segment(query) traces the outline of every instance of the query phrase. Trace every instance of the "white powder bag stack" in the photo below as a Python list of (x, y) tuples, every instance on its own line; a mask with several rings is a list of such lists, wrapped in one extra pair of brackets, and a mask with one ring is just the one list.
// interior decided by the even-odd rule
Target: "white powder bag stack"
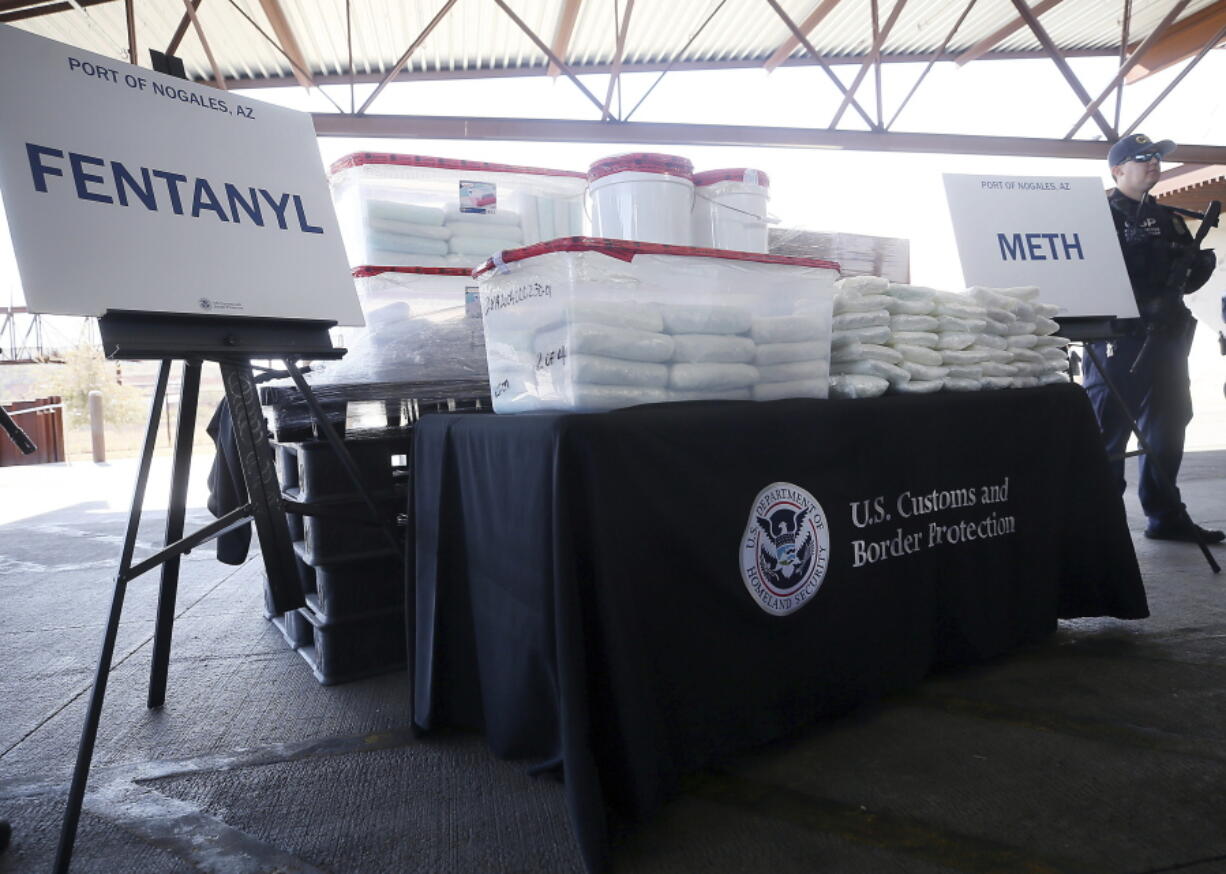
[(898, 386), (910, 381), (911, 375), (903, 366), (903, 356), (890, 345), (892, 339), (891, 314), (894, 298), (885, 293), (890, 287), (887, 281), (876, 277), (853, 277), (841, 281), (835, 297), (830, 356), (831, 396), (855, 398), (878, 396), (891, 386)]
[(863, 275), (840, 278), (835, 284), (836, 291), (854, 295), (871, 295), (884, 293), (890, 284), (889, 280), (882, 277)]
[(362, 217), (369, 261), (381, 265), (442, 267), (455, 265), (448, 257), (451, 231), (444, 226), (445, 213), (442, 209), (390, 200), (370, 199), (362, 202)]
[(891, 314), (891, 338), (889, 344), (901, 358), (898, 365), (908, 373), (910, 379), (904, 382), (895, 381), (892, 385), (893, 390), (900, 393), (930, 393), (941, 390), (944, 379), (948, 374), (938, 350), (939, 336), (936, 332), (940, 322), (934, 316), (936, 306), (934, 290), (902, 284), (892, 284), (887, 288), (888, 308)]
[(824, 397), (826, 393), (826, 379), (829, 373), (830, 326), (817, 316), (792, 315), (773, 317), (754, 317), (751, 322), (750, 337), (755, 347), (754, 363), (758, 371), (758, 380), (752, 390), (753, 399), (761, 401), (774, 400), (791, 397)]
[(605, 301), (592, 301), (573, 307), (569, 323), (540, 331), (533, 337), (532, 348), (538, 381), (562, 377), (563, 369), (572, 386), (575, 406), (580, 409), (603, 410), (638, 404), (669, 401), (670, 364), (676, 349), (676, 339), (664, 332), (664, 321), (659, 309), (649, 304)]
[(993, 346), (1004, 346), (1002, 341), (987, 339), (989, 327), (986, 308), (968, 296), (951, 292), (940, 291), (936, 293), (934, 314), (938, 321), (938, 349), (947, 372), (944, 382), (944, 389), (952, 391), (974, 391), (989, 387), (999, 387), (997, 381), (985, 383), (984, 365), (991, 363)]
[(1069, 381), (1068, 368), (1068, 351), (1069, 339), (1056, 335), (1060, 325), (1053, 318), (1060, 312), (1060, 307), (1035, 300), (1032, 304), (1036, 313), (1036, 344), (1032, 349), (1044, 358), (1044, 370), (1037, 375), (1040, 385), (1065, 383)]
[(985, 307), (990, 317), (994, 317), (1010, 357), (1007, 363), (1014, 371), (1010, 381), (1010, 387), (1021, 388), (1067, 381), (1067, 339), (1054, 336), (1059, 324), (1051, 317), (1060, 312), (1058, 307), (1040, 301), (1038, 287), (994, 288), (973, 287), (967, 293)]
[(831, 398), (849, 399), (878, 397), (886, 391), (890, 384), (886, 379), (877, 376), (857, 374), (838, 374), (830, 376), (829, 393)]
[(710, 305), (658, 304), (664, 332), (672, 344), (672, 352), (668, 359), (666, 384), (670, 400), (749, 400), (760, 377), (756, 362), (758, 346), (749, 335), (753, 322), (752, 313), (740, 307)]
[(449, 252), (468, 263), (479, 263), (498, 252), (519, 247), (524, 244), (524, 235), (519, 214), (508, 210), (502, 210), (491, 213), (470, 213), (461, 211), (459, 203), (453, 201), (443, 210), (444, 226), (449, 233), (447, 244)]

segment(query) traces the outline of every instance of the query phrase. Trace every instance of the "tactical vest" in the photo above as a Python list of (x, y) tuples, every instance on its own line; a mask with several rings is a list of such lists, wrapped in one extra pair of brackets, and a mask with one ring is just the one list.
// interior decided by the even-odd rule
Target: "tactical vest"
[(1148, 197), (1140, 204), (1116, 190), (1108, 196), (1125, 263), (1135, 296), (1140, 301), (1162, 295), (1181, 247), (1191, 244), (1193, 238), (1182, 217)]

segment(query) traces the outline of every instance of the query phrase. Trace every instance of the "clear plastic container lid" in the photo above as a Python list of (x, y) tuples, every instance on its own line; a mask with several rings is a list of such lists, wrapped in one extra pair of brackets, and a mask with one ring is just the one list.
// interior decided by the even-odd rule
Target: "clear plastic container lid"
[(507, 173), (524, 175), (545, 176), (585, 179), (583, 172), (459, 159), (389, 153), (357, 152), (340, 158), (330, 166), (330, 173), (335, 174), (347, 169), (370, 165), (383, 165), (487, 173)]
[(355, 279), (360, 278), (368, 278), (387, 273), (396, 273), (439, 276), (472, 277), (472, 271), (463, 267), (446, 268), (430, 267), (361, 265), (352, 269), (352, 275)]
[(546, 254), (561, 252), (598, 252), (630, 263), (638, 255), (664, 255), (713, 258), (727, 260), (744, 261), (810, 268), (822, 268), (838, 271), (840, 267), (837, 263), (826, 260), (687, 246), (682, 246), (591, 237), (566, 237), (501, 252), (472, 272), (474, 278), (507, 264)]

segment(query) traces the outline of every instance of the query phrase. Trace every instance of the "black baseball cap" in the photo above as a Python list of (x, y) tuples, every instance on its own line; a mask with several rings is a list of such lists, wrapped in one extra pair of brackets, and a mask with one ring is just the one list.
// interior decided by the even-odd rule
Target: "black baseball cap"
[(1114, 167), (1127, 161), (1139, 154), (1155, 152), (1163, 159), (1176, 148), (1176, 144), (1170, 140), (1155, 142), (1142, 134), (1133, 134), (1118, 141), (1111, 147), (1108, 157), (1109, 166)]

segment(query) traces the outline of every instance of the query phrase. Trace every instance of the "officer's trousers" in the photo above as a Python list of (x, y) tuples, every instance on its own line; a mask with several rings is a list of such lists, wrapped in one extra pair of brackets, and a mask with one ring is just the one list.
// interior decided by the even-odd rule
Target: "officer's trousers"
[[(1184, 508), (1178, 488), (1174, 485), (1182, 460), (1186, 427), (1192, 417), (1188, 359), (1195, 322), (1181, 335), (1155, 334), (1141, 366), (1135, 374), (1128, 373), (1144, 344), (1144, 337), (1126, 337), (1112, 342), (1115, 352), (1108, 357), (1108, 342), (1098, 342), (1093, 345), (1149, 447), (1150, 453), (1141, 457), (1138, 496), (1151, 528), (1176, 523), (1183, 518)], [(1083, 385), (1090, 399), (1104, 436), (1107, 451), (1122, 494), (1125, 488), (1123, 457), (1131, 431), (1126, 414), (1108, 388), (1104, 376), (1088, 355), (1084, 364)], [(1171, 485), (1167, 485), (1153, 467), (1159, 464)]]

